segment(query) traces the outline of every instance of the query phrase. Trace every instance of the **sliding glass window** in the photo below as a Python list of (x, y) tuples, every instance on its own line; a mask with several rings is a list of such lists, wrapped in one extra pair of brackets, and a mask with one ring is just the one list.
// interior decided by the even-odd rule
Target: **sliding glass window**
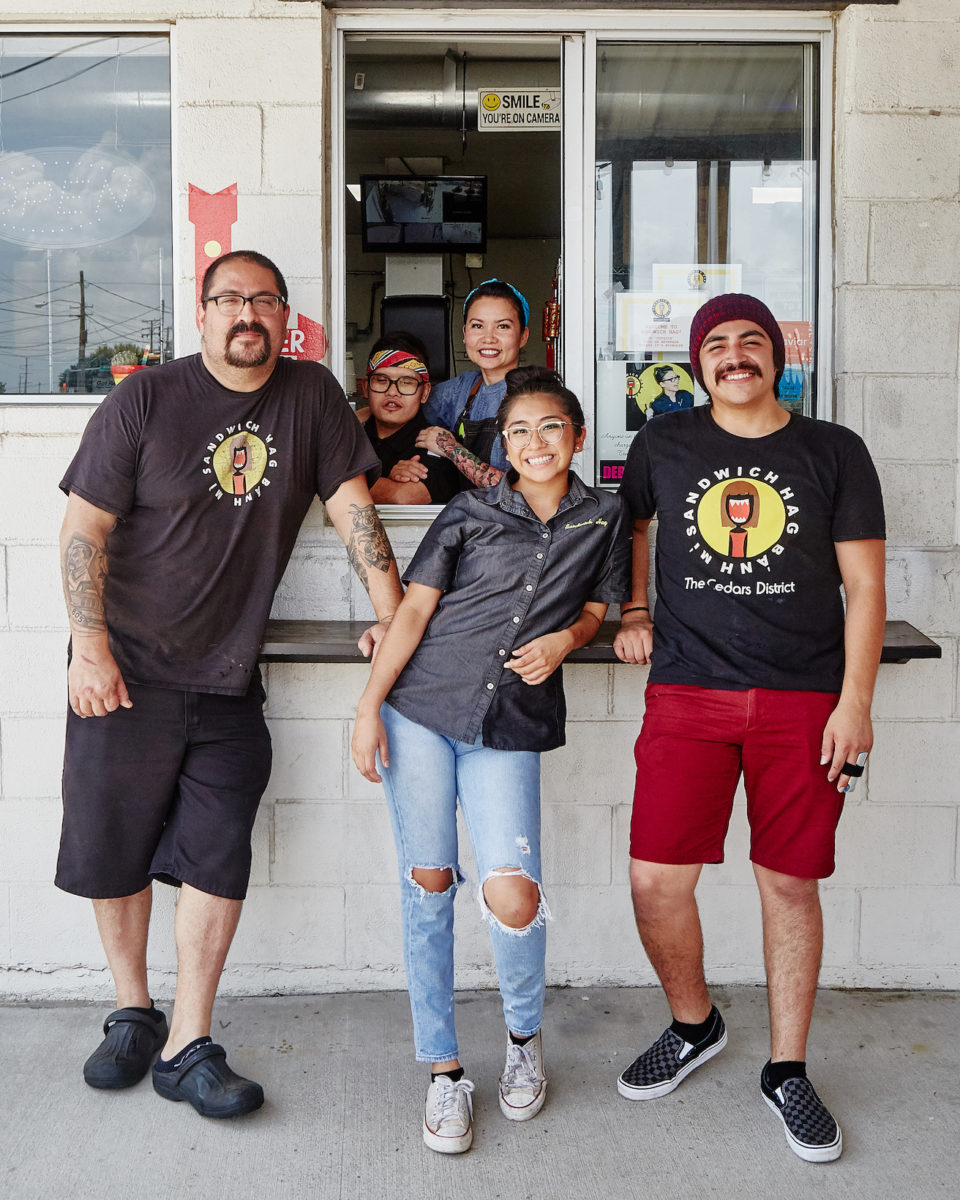
[(596, 111), (596, 290), (597, 482), (616, 484), (635, 430), (664, 413), (708, 400), (693, 378), (687, 350), (691, 317), (707, 298), (725, 292), (750, 292), (767, 302), (785, 331), (788, 361), (779, 396), (785, 407), (812, 414), (816, 395), (817, 198), (818, 178), (817, 46), (806, 44), (603, 43), (598, 47)]

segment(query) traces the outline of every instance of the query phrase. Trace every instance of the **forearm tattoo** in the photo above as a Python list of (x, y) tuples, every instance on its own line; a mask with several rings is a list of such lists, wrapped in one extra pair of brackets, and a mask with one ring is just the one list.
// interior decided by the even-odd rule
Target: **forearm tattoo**
[(363, 586), (369, 593), (369, 582), (368, 567), (387, 573), (394, 562), (393, 551), (374, 505), (364, 506), (350, 505), (352, 527), (347, 545), (348, 558)]
[(465, 477), (477, 487), (488, 487), (497, 484), (505, 472), (484, 462), (477, 456), (458, 443), (450, 432), (444, 431), (437, 434), (437, 446), (441, 453), (450, 460)]
[(72, 627), (78, 631), (103, 632), (107, 629), (103, 599), (104, 588), (107, 575), (107, 557), (104, 548), (82, 534), (75, 533), (71, 537), (63, 553), (62, 562), (62, 574), (69, 616)]

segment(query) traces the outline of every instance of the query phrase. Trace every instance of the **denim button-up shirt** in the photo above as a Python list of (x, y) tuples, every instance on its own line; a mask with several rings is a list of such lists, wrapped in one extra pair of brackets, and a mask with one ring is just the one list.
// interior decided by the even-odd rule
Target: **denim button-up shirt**
[(549, 750), (564, 743), (565, 705), (560, 667), (541, 685), (527, 685), (515, 672), (503, 669), (514, 648), (574, 624), (586, 602), (615, 603), (630, 597), (630, 520), (621, 497), (587, 486), (571, 471), (569, 489), (554, 516), (544, 523), (532, 511), (521, 493), (511, 488), (512, 471), (493, 488), (463, 492), (454, 498), (434, 521), (403, 577), (405, 583), (415, 582), (444, 591), (420, 643), (386, 700), (405, 716), (441, 734), (473, 744), (481, 733), (483, 746), (507, 750)]

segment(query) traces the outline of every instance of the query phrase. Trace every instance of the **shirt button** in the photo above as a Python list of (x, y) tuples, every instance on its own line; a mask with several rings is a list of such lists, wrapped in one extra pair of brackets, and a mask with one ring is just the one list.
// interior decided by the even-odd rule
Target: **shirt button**
[(548, 535), (550, 534), (546, 532), (542, 534), (543, 539), (548, 539), (550, 535)]
[(495, 685), (491, 682), (490, 682), (486, 684), (487, 691), (488, 690), (493, 690)]
[(526, 585), (526, 586), (525, 590), (529, 592), (533, 590), (532, 585)]
[(520, 617), (518, 616), (514, 616), (513, 619), (513, 623), (519, 623), (520, 621)]
[(499, 656), (503, 657), (506, 653), (505, 649), (500, 649), (498, 652)]
[(542, 560), (544, 556), (542, 552), (538, 552), (536, 556), (537, 560)]

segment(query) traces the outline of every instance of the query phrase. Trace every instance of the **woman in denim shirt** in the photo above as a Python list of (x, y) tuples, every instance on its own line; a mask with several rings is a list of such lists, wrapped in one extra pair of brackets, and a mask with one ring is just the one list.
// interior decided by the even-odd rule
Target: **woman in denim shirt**
[[(529, 338), (529, 304), (520, 291), (511, 284), (492, 277), (469, 292), (463, 304), (463, 338), (467, 355), (477, 368), (435, 385), (423, 410), (429, 426), (417, 435), (417, 447), (450, 460), (463, 476), (463, 487), (488, 487), (498, 482), (508, 465), (498, 433), (496, 415), (505, 394), (507, 373), (518, 366), (520, 353)], [(416, 482), (426, 475), (421, 455), (395, 464), (389, 477), (396, 482)]]
[(542, 1108), (546, 1090), (540, 1036), (545, 984), (545, 921), (550, 914), (541, 887), (539, 753), (563, 744), (565, 715), (561, 660), (594, 637), (609, 605), (630, 596), (630, 523), (620, 497), (584, 485), (568, 467), (585, 438), (581, 405), (556, 374), (538, 367), (511, 370), (497, 420), (511, 469), (494, 488), (460, 493), (436, 518), (404, 576), (407, 592), (380, 647), (360, 703), (353, 738), (353, 759), (365, 778), (385, 785), (399, 857), (404, 948), (417, 1060), (433, 1064), (423, 1123), (424, 1142), (439, 1153), (460, 1153), (471, 1146), (472, 1085), (460, 1065), (454, 1020), (453, 915), (455, 892), (463, 880), (458, 866), (456, 817), (458, 796), (478, 866), (480, 908), (490, 930), (508, 1033), (506, 1063), (500, 1079), (500, 1109), (509, 1120), (529, 1120)]

